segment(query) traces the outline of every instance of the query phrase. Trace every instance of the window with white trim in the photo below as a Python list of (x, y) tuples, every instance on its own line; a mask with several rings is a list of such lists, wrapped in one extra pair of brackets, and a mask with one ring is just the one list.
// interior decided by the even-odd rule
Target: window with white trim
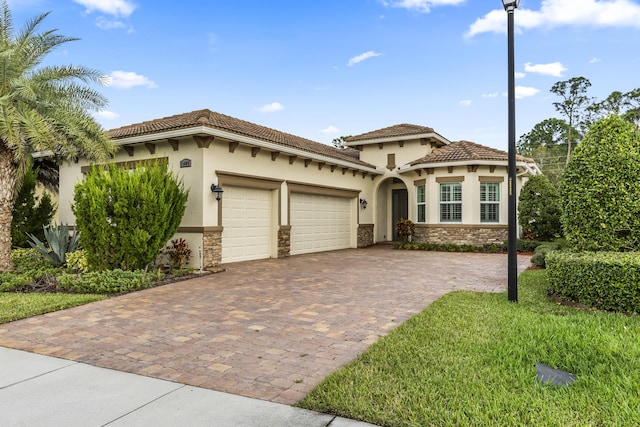
[(417, 223), (426, 223), (426, 200), (425, 185), (417, 185), (416, 188), (417, 210)]
[(500, 183), (494, 182), (480, 182), (480, 220), (484, 223), (495, 223), (499, 222), (500, 202)]
[(440, 213), (440, 222), (462, 222), (462, 188), (461, 183), (440, 183), (439, 197)]

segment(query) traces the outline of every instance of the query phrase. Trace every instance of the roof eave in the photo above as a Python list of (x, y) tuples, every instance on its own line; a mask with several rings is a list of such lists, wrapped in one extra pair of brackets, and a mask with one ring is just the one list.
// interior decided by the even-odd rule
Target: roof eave
[(113, 138), (118, 146), (150, 142), (156, 140), (193, 136), (194, 135), (209, 135), (243, 143), (272, 151), (276, 151), (314, 160), (321, 162), (325, 162), (378, 175), (383, 175), (384, 172), (374, 167), (370, 167), (353, 162), (303, 150), (242, 135), (205, 126), (192, 127), (122, 138)]
[[(508, 161), (494, 160), (471, 160), (455, 161), (445, 162), (423, 163), (413, 165), (407, 164), (399, 168), (399, 173), (407, 173), (412, 171), (425, 169), (428, 168), (451, 167), (460, 166), (477, 165), (496, 166), (508, 166)], [(525, 175), (536, 175), (542, 173), (536, 164), (523, 161), (517, 161), (515, 166), (523, 168), (523, 172), (518, 176)]]

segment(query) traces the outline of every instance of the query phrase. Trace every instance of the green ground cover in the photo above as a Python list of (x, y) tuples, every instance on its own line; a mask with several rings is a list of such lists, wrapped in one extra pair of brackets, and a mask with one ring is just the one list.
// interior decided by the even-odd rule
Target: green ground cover
[(107, 298), (103, 295), (81, 294), (26, 293), (0, 293), (0, 323), (5, 323), (42, 314), (85, 304)]
[[(354, 361), (328, 377), (301, 402), (299, 406), (385, 426), (538, 425), (544, 426), (635, 425), (640, 419), (640, 317), (562, 306), (546, 299), (547, 277), (544, 270), (529, 270), (519, 277), (519, 304), (509, 303), (504, 293), (495, 294), (461, 291), (448, 294), (380, 340)], [(577, 374), (577, 381), (567, 388), (537, 382), (535, 365), (539, 362)]]

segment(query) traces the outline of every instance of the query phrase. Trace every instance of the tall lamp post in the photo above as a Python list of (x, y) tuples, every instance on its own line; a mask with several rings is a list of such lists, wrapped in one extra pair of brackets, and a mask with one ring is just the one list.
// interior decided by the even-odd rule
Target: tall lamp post
[(518, 302), (517, 277), (517, 236), (516, 213), (516, 164), (515, 141), (515, 87), (514, 42), (514, 12), (519, 4), (519, 0), (501, 0), (508, 16), (508, 132), (508, 300), (511, 302)]

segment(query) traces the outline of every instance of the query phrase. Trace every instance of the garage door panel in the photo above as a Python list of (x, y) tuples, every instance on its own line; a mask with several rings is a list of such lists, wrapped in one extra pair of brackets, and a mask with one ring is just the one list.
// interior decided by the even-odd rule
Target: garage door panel
[(297, 193), (291, 193), (291, 254), (297, 254), (347, 248), (351, 247), (351, 233), (352, 227), (351, 220), (351, 200), (344, 198)]
[(269, 258), (271, 251), (271, 202), (270, 191), (228, 186), (225, 190), (222, 211), (223, 224), (222, 243), (222, 263)]

